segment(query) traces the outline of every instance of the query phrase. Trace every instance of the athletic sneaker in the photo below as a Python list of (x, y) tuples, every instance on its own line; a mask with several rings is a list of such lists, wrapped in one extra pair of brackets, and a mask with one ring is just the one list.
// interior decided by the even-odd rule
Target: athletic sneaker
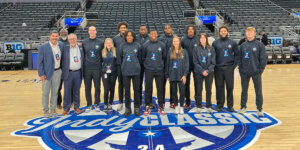
[(175, 109), (176, 106), (172, 103), (170, 104), (170, 108)]
[(179, 108), (179, 112), (182, 116), (184, 113), (184, 108), (182, 107)]
[(243, 114), (247, 112), (246, 108), (241, 108), (238, 112), (239, 114)]
[(108, 105), (104, 105), (104, 106), (103, 110), (106, 111), (108, 110)]
[(175, 114), (179, 114), (179, 108), (181, 108), (177, 106), (174, 111)]
[(224, 108), (217, 107), (216, 110), (216, 111), (221, 112), (225, 111), (224, 110)]
[(95, 104), (95, 110), (96, 112), (100, 112), (100, 108), (98, 104)]
[(150, 106), (146, 106), (144, 113), (144, 116), (148, 116), (149, 115), (151, 110)]
[(112, 111), (112, 105), (109, 104), (107, 107), (108, 112), (109, 111)]
[(92, 107), (91, 106), (87, 106), (87, 108), (85, 110), (86, 113), (90, 112), (92, 109)]
[(163, 108), (162, 108), (159, 106), (158, 110), (161, 116), (162, 115), (166, 115), (166, 113)]
[(121, 111), (123, 108), (123, 103), (119, 103), (121, 104), (118, 104), (117, 111)]
[(230, 112), (234, 112), (235, 111), (234, 108), (228, 108), (229, 113)]
[(201, 112), (201, 108), (197, 108), (197, 113), (200, 114)]
[(58, 116), (58, 115), (55, 109), (51, 110), (51, 117), (55, 117), (54, 118)]
[(207, 112), (210, 114), (214, 112), (213, 111), (211, 108), (207, 108)]
[(50, 118), (50, 116), (49, 111), (44, 111), (44, 117), (46, 118)]
[(188, 106), (187, 103), (184, 107), (184, 109), (189, 109), (191, 105), (189, 104)]
[(264, 114), (262, 110), (257, 110), (257, 116), (262, 117), (264, 116)]

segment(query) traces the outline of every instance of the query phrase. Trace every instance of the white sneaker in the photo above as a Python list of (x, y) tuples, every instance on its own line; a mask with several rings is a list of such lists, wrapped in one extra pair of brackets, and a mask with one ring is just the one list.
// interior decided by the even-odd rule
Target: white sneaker
[(207, 111), (209, 114), (213, 113), (213, 110), (210, 108), (208, 108)]
[(182, 107), (179, 108), (179, 112), (182, 116), (184, 113), (184, 108)]
[(243, 114), (247, 112), (246, 108), (243, 108), (238, 111), (239, 114)]
[(200, 114), (201, 112), (201, 108), (197, 108), (197, 113)]
[(262, 110), (261, 111), (257, 110), (257, 116), (262, 117), (264, 116), (264, 114)]
[(123, 108), (123, 103), (119, 104), (118, 103), (117, 111), (121, 111)]
[(95, 105), (95, 110), (96, 112), (100, 112), (100, 109), (99, 105)]
[(85, 109), (85, 113), (89, 113), (92, 109), (92, 108), (93, 107), (89, 106)]
[(174, 112), (175, 114), (179, 114), (179, 107), (177, 107), (179, 106), (175, 107)]

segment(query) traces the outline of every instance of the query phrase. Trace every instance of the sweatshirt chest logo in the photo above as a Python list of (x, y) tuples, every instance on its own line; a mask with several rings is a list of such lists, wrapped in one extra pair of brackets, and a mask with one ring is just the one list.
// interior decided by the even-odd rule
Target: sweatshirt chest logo
[(132, 60), (132, 55), (130, 54), (126, 54), (126, 60), (127, 62), (131, 62)]
[(250, 57), (250, 53), (247, 51), (244, 52), (244, 57), (245, 59), (249, 59)]
[(160, 53), (162, 51), (161, 47), (159, 47), (158, 50)]
[(211, 52), (208, 52), (208, 56), (211, 56)]
[(257, 48), (255, 47), (251, 50), (256, 51), (257, 51)]
[(194, 44), (194, 47), (197, 47), (197, 44)]
[(95, 51), (94, 50), (90, 50), (90, 57), (93, 58), (95, 57)]
[(228, 46), (229, 49), (233, 47), (232, 46), (230, 43)]
[(156, 53), (153, 52), (151, 56), (151, 60), (156, 60)]
[(133, 53), (137, 53), (137, 49), (132, 50), (135, 52)]
[(175, 69), (178, 69), (178, 61), (173, 61), (173, 67), (171, 68)]
[(201, 58), (202, 61), (200, 62), (205, 63), (207, 62), (207, 57), (206, 56), (202, 56), (202, 60)]
[(225, 49), (224, 52), (224, 57), (228, 57), (229, 56), (228, 53), (228, 49)]
[(99, 47), (99, 45), (95, 45), (95, 49), (98, 49)]

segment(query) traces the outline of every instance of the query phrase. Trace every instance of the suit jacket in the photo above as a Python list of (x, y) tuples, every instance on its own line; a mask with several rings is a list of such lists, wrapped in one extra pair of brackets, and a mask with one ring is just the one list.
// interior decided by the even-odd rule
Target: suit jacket
[[(38, 75), (41, 76), (45, 75), (46, 76), (46, 80), (50, 80), (53, 74), (54, 70), (54, 64), (55, 66), (54, 58), (52, 50), (52, 48), (49, 42), (48, 42), (44, 44), (40, 46), (39, 45), (38, 52), (37, 64), (38, 70)], [(63, 43), (59, 42), (58, 43), (59, 47), (62, 52), (63, 47)]]
[[(67, 80), (69, 75), (70, 69), (70, 45), (65, 45), (63, 49), (62, 56), (62, 78), (63, 80)], [(80, 68), (81, 74), (81, 78), (82, 80), (83, 72), (83, 63), (84, 55), (83, 51), (81, 47), (79, 47), (80, 52), (81, 56), (81, 70)]]

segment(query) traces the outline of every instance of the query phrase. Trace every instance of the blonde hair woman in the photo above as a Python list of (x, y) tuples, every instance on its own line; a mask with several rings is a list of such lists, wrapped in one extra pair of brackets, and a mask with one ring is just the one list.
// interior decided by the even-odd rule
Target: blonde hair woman
[(117, 75), (116, 62), (116, 50), (113, 44), (113, 40), (111, 38), (107, 38), (104, 43), (104, 47), (102, 50), (102, 56), (103, 60), (102, 65), (102, 79), (104, 87), (104, 111), (112, 111), (112, 105), (114, 96), (114, 92)]

